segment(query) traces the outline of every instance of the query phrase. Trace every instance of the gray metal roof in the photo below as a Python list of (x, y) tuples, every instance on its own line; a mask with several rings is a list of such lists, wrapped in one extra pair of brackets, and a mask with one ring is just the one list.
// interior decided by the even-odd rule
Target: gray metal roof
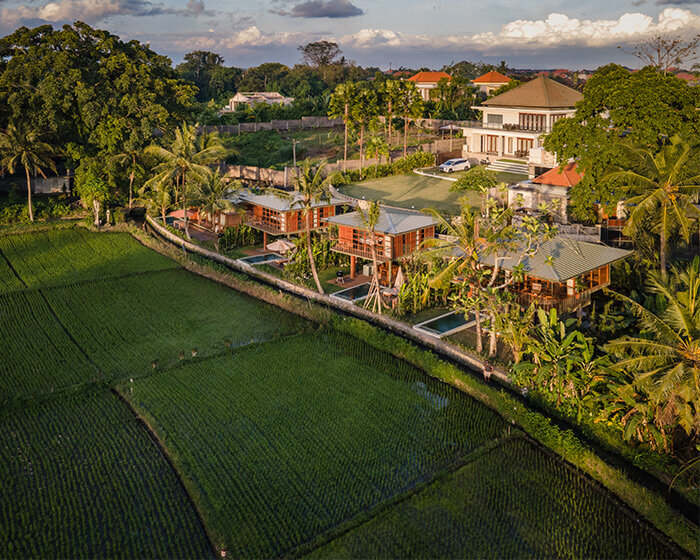
[[(406, 209), (382, 206), (380, 211), (380, 215), (375, 230), (377, 232), (392, 235), (398, 235), (424, 228), (436, 225), (438, 221), (432, 217), (422, 213)], [(364, 229), (362, 218), (359, 211), (355, 211), (348, 213), (329, 217), (326, 221), (330, 223)]]
[[(626, 257), (633, 252), (599, 244), (572, 240), (565, 237), (558, 236), (541, 244), (537, 253), (532, 256), (524, 258), (522, 262), (525, 272), (529, 275), (546, 281), (561, 283)], [(520, 253), (515, 251), (499, 262), (499, 266), (509, 271), (518, 264)], [(490, 255), (480, 259), (483, 264), (494, 267), (494, 256)], [(551, 265), (547, 260), (552, 257)]]
[[(252, 204), (273, 210), (283, 212), (301, 209), (299, 202), (302, 198), (292, 191), (286, 193), (290, 198), (275, 195), (274, 192), (268, 191), (262, 194), (257, 194), (248, 189), (244, 189), (237, 192), (232, 200), (237, 204), (246, 203)], [(343, 200), (332, 196), (325, 200), (314, 202), (311, 207), (321, 207), (348, 204)]]

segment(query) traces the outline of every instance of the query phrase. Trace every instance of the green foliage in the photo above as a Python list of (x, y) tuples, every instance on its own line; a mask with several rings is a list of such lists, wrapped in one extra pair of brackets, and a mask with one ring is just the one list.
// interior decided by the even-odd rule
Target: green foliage
[(610, 166), (618, 164), (624, 157), (619, 144), (620, 138), (625, 138), (635, 144), (650, 148), (656, 146), (664, 139), (677, 135), (687, 140), (700, 136), (700, 113), (696, 110), (700, 97), (700, 89), (691, 87), (671, 75), (665, 75), (649, 67), (633, 73), (613, 63), (599, 69), (586, 83), (581, 100), (573, 117), (561, 119), (555, 124), (552, 132), (545, 137), (544, 148), (556, 154), (560, 164), (571, 158), (577, 159), (579, 170), (583, 172), (583, 180), (572, 189), (572, 197), (575, 202), (577, 217), (582, 218), (589, 216), (592, 204), (598, 200), (604, 207), (612, 207), (619, 199), (621, 194), (614, 184), (601, 182), (603, 175)]
[(0, 505), (0, 552), (4, 557), (137, 558), (163, 557), (174, 558), (212, 558), (212, 552), (199, 520), (176, 475), (146, 430), (128, 409), (111, 393), (100, 391), (51, 401), (40, 406), (26, 406), (15, 412), (4, 411), (0, 421), (0, 484), (12, 492), (4, 492)]
[[(371, 166), (366, 167), (362, 174), (366, 176), (370, 175), (373, 177), (384, 177), (409, 173), (418, 168), (427, 167), (435, 164), (435, 155), (427, 152), (418, 151), (414, 153), (390, 163)], [(345, 172), (336, 174), (335, 180), (344, 183), (353, 183), (361, 180), (361, 175), (359, 170), (349, 170)]]
[(450, 191), (465, 191), (465, 190), (478, 192), (483, 195), (498, 185), (496, 173), (488, 169), (484, 166), (479, 165), (468, 170), (455, 182), (450, 187)]
[(362, 341), (328, 330), (312, 336), (295, 337), (248, 347), (214, 359), (189, 363), (165, 376), (158, 375), (136, 380), (133, 386), (121, 385), (119, 390), (148, 420), (167, 448), (215, 535), (225, 543), (234, 557), (276, 557), (293, 552), (308, 541), (413, 486), (487, 442), (502, 436), (506, 424), (493, 411), (455, 390), (424, 376), (419, 370), (387, 354), (369, 350)]
[(228, 250), (246, 246), (255, 245), (262, 242), (263, 238), (262, 232), (247, 225), (243, 224), (232, 227), (228, 227), (224, 229), (223, 236), (220, 241), (220, 249)]

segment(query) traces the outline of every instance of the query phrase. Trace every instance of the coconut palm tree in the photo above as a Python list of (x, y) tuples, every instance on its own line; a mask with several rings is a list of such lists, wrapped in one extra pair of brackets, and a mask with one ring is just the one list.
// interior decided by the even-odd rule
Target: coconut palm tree
[(380, 203), (372, 200), (366, 208), (358, 205), (358, 211), (367, 234), (367, 238), (371, 249), (373, 264), (373, 278), (363, 307), (370, 308), (376, 313), (381, 313), (382, 309), (382, 305), (379, 278), (377, 251), (376, 250), (377, 243), (375, 230), (381, 214), (381, 208)]
[(401, 81), (400, 94), (398, 100), (397, 107), (399, 114), (401, 114), (404, 120), (404, 138), (403, 157), (407, 156), (407, 139), (409, 120), (421, 117), (423, 113), (423, 100), (420, 93), (413, 82)]
[(146, 182), (145, 186), (150, 186), (157, 183), (168, 182), (174, 182), (181, 199), (184, 213), (185, 234), (189, 239), (188, 202), (197, 197), (198, 187), (212, 175), (208, 165), (224, 157), (226, 151), (217, 133), (202, 134), (198, 139), (195, 126), (184, 124), (176, 129), (174, 139), (168, 149), (156, 145), (148, 146), (144, 152), (157, 158), (162, 162), (154, 168), (156, 175)]
[(162, 182), (143, 186), (138, 192), (139, 196), (137, 200), (144, 203), (149, 211), (154, 211), (159, 212), (165, 225), (167, 211), (174, 205), (173, 194), (173, 184), (170, 182)]
[(700, 177), (697, 166), (692, 163), (700, 157), (700, 143), (690, 144), (682, 141), (678, 136), (673, 136), (660, 150), (656, 151), (623, 143), (622, 148), (627, 158), (619, 165), (612, 168), (605, 174), (604, 179), (620, 186), (631, 210), (626, 232), (629, 236), (638, 233), (646, 218), (653, 216), (653, 230), (658, 233), (660, 241), (660, 267), (662, 274), (666, 276), (668, 240), (672, 234), (679, 231), (687, 243), (690, 236), (692, 217), (700, 218), (700, 212), (691, 204), (693, 196), (700, 192)]
[(376, 93), (368, 87), (362, 87), (357, 92), (355, 96), (350, 110), (353, 121), (359, 126), (360, 132), (359, 142), (360, 154), (360, 178), (362, 175), (362, 171), (364, 159), (364, 132), (371, 124), (377, 116), (379, 111)]
[(216, 214), (224, 210), (229, 210), (234, 207), (234, 203), (229, 198), (233, 191), (237, 190), (242, 187), (242, 183), (238, 180), (232, 181), (221, 176), (221, 172), (218, 168), (206, 181), (201, 184), (199, 200), (200, 206), (200, 213), (202, 213), (213, 221)]
[(325, 176), (324, 165), (313, 168), (310, 163), (304, 162), (299, 173), (295, 178), (296, 191), (291, 195), (282, 191), (275, 191), (276, 196), (292, 200), (291, 207), (299, 208), (305, 224), (306, 236), (306, 245), (311, 271), (319, 293), (325, 293), (320, 282), (313, 253), (312, 244), (311, 226), (314, 208), (322, 201), (329, 201), (331, 197), (330, 188), (331, 175)]
[(30, 221), (34, 222), (31, 192), (31, 173), (35, 176), (39, 174), (45, 178), (44, 167), (56, 173), (56, 166), (52, 159), (54, 151), (51, 145), (41, 141), (41, 135), (35, 130), (28, 130), (23, 127), (18, 127), (10, 123), (5, 131), (0, 132), (0, 169), (4, 169), (13, 174), (20, 165), (25, 171), (27, 187), (28, 209)]
[(662, 310), (655, 312), (621, 294), (615, 294), (637, 313), (641, 329), (640, 335), (622, 337), (607, 344), (605, 349), (619, 359), (612, 368), (622, 372), (634, 372), (634, 383), (643, 388), (655, 409), (655, 422), (660, 426), (680, 425), (688, 435), (696, 439), (700, 436), (700, 257), (696, 257), (691, 264), (683, 268), (676, 266), (672, 267), (672, 274), (666, 277), (658, 273), (652, 273), (647, 282), (648, 291), (663, 300)]
[(144, 168), (141, 164), (140, 160), (143, 154), (143, 150), (137, 149), (128, 149), (121, 153), (114, 155), (114, 160), (117, 164), (126, 166), (129, 176), (129, 192), (128, 207), (130, 211), (133, 204), (133, 184), (137, 175), (141, 176), (144, 172)]
[(392, 133), (393, 119), (396, 113), (401, 93), (401, 82), (394, 80), (387, 80), (384, 85), (383, 92), (384, 107), (388, 128), (388, 144), (391, 148), (392, 140)]
[(350, 113), (351, 108), (354, 102), (354, 98), (356, 94), (356, 86), (350, 82), (343, 84), (339, 84), (336, 88), (330, 99), (328, 113), (331, 118), (342, 118), (344, 123), (344, 154), (343, 173), (346, 169), (346, 163), (348, 155), (347, 151), (348, 141), (348, 127), (351, 120)]

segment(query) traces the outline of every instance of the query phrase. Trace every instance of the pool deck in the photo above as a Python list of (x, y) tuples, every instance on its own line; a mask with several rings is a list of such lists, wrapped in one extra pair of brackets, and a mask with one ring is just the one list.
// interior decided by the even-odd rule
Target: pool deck
[(327, 283), (335, 285), (339, 287), (350, 288), (362, 284), (367, 283), (371, 283), (373, 277), (359, 274), (352, 280), (348, 275), (344, 276), (343, 281), (338, 281), (338, 279), (333, 279), (328, 281)]

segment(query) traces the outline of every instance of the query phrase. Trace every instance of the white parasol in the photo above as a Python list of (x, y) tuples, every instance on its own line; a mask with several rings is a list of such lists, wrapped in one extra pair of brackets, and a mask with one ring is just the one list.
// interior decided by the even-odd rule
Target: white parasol
[(296, 246), (291, 241), (284, 239), (279, 239), (269, 244), (265, 247), (269, 250), (277, 253), (284, 254), (293, 249)]
[(404, 282), (404, 277), (401, 266), (399, 268), (395, 278), (394, 287), (398, 290), (400, 289)]

